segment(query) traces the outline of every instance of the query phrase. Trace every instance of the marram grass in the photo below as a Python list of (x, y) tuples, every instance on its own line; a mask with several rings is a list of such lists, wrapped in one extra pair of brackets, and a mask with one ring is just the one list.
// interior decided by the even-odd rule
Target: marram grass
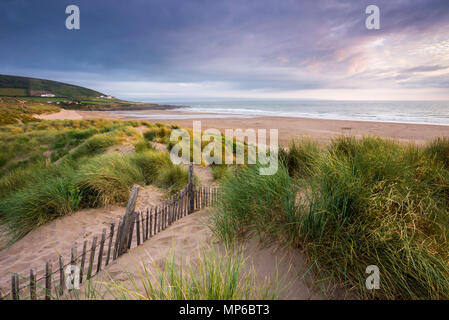
[[(148, 265), (143, 264), (137, 268), (139, 272), (129, 272), (123, 267), (124, 276), (117, 280), (110, 276), (106, 268), (101, 279), (96, 277), (82, 283), (81, 290), (65, 291), (63, 295), (59, 296), (59, 287), (57, 279), (53, 281), (54, 287), (51, 293), (51, 300), (189, 300), (267, 300), (280, 299), (286, 287), (283, 280), (276, 278), (263, 281), (257, 277), (256, 273), (239, 250), (228, 251), (215, 247), (201, 247), (196, 253), (187, 260), (176, 255), (173, 248), (160, 263)], [(45, 290), (40, 284), (36, 284), (39, 299), (43, 299)], [(29, 290), (24, 290), (21, 295), (22, 300), (29, 300)], [(22, 278), (21, 283), (27, 283), (30, 279)]]
[[(257, 166), (239, 168), (224, 180), (219, 205), (211, 220), (211, 227), (215, 235), (229, 245), (250, 233), (257, 233), (262, 239), (275, 240), (285, 244), (302, 247), (309, 257), (319, 277), (329, 278), (355, 292), (362, 298), (403, 299), (449, 299), (449, 244), (448, 240), (449, 202), (449, 172), (445, 162), (448, 144), (440, 139), (422, 147), (401, 144), (380, 138), (361, 138), (342, 137), (333, 140), (328, 147), (312, 147), (309, 142), (295, 142), (296, 147), (282, 151), (283, 163), (274, 176), (259, 176)], [(380, 268), (380, 289), (370, 291), (365, 288), (366, 268), (371, 264)]]

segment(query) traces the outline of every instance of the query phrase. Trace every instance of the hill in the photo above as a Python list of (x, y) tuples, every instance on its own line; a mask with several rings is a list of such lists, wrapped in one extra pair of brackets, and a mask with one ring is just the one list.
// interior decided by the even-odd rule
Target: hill
[(44, 93), (51, 93), (58, 97), (63, 97), (68, 99), (79, 100), (90, 98), (95, 98), (103, 95), (102, 93), (86, 88), (60, 82), (48, 80), (18, 76), (0, 75), (0, 96), (26, 97), (39, 96)]

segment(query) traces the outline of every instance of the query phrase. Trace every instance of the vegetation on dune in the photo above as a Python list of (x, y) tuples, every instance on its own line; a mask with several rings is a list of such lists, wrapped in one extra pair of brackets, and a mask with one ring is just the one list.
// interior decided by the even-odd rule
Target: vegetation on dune
[(50, 104), (38, 102), (24, 100), (7, 97), (0, 97), (0, 126), (11, 124), (16, 124), (20, 122), (25, 123), (30, 122), (41, 121), (38, 119), (33, 117), (33, 115), (38, 114), (54, 113), (59, 111), (60, 109), (58, 106)]
[[(188, 258), (182, 257), (172, 249), (163, 257), (159, 263), (149, 266), (142, 261), (142, 268), (132, 272), (123, 269), (124, 279), (117, 279), (106, 271), (102, 280), (92, 278), (84, 282), (80, 290), (70, 290), (63, 295), (59, 296), (59, 281), (54, 281), (54, 289), (51, 296), (51, 300), (174, 300), (269, 300), (280, 299), (288, 285), (284, 279), (275, 278), (271, 280), (261, 280), (239, 250), (225, 251), (215, 245), (201, 248)], [(45, 288), (37, 283), (37, 299), (44, 299), (45, 293)], [(30, 300), (29, 291), (23, 290), (20, 296), (20, 300)], [(27, 278), (23, 277), (22, 281), (29, 282)]]
[[(0, 223), (7, 227), (14, 242), (32, 230), (56, 218), (76, 211), (82, 208), (96, 207), (116, 203), (126, 204), (132, 184), (153, 184), (172, 192), (179, 191), (187, 182), (189, 174), (186, 170), (172, 164), (167, 152), (153, 150), (150, 143), (143, 139), (135, 127), (144, 126), (152, 128), (152, 123), (136, 121), (114, 121), (99, 120), (63, 121), (47, 121), (0, 127)], [(128, 153), (104, 153), (110, 147), (124, 143), (135, 147), (136, 152)]]
[[(279, 153), (283, 163), (274, 176), (259, 176), (257, 165), (238, 168), (223, 180), (219, 205), (212, 218), (211, 225), (215, 234), (229, 245), (250, 233), (256, 233), (264, 240), (275, 240), (304, 248), (317, 272), (324, 277), (334, 279), (341, 284), (354, 289), (361, 298), (378, 298), (401, 299), (449, 298), (449, 243), (447, 239), (449, 224), (449, 170), (447, 166), (447, 139), (438, 139), (423, 147), (404, 145), (392, 141), (368, 137), (360, 139), (342, 137), (336, 139), (327, 147), (312, 144), (308, 141), (294, 142), (294, 146)], [(377, 265), (380, 270), (381, 282), (379, 290), (366, 290), (366, 267), (370, 265)]]
[[(137, 277), (129, 273), (127, 282), (110, 280), (104, 284), (105, 292), (110, 293), (115, 299), (126, 300), (130, 299), (147, 300), (215, 300), (279, 299), (281, 293), (277, 281), (261, 283), (253, 270), (245, 270), (245, 259), (240, 253), (222, 252), (215, 248), (203, 249), (199, 252), (195, 262), (186, 263), (178, 262), (173, 252), (162, 261), (161, 267), (156, 266), (155, 271), (144, 267), (141, 275)], [(93, 296), (99, 296), (97, 292)], [(98, 289), (94, 291), (102, 292)]]
[(211, 168), (212, 173), (214, 180), (218, 180), (219, 181), (225, 178), (229, 171), (229, 166), (225, 165), (212, 165)]

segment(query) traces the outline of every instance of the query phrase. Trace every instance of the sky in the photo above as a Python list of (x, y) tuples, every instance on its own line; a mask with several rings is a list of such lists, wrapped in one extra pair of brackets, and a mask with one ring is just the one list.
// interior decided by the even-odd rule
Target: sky
[[(303, 0), (111, 0), (38, 0), (1, 0), (0, 5), (0, 73), (50, 79), (83, 86), (124, 99), (139, 101), (179, 99), (252, 99), (416, 100), (449, 100), (449, 0)], [(365, 10), (368, 5), (377, 5), (380, 10), (380, 30), (366, 29), (365, 22), (367, 16)], [(66, 29), (66, 7), (73, 4), (80, 8), (80, 30)]]

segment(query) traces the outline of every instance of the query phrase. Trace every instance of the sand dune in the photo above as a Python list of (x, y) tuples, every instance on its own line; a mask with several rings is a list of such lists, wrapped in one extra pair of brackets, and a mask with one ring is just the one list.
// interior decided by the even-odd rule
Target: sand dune
[[(126, 287), (138, 292), (144, 292), (144, 287), (140, 280), (143, 272), (143, 265), (150, 271), (162, 266), (165, 259), (174, 255), (176, 264), (185, 268), (191, 263), (195, 263), (200, 257), (200, 251), (214, 245), (222, 248), (213, 238), (207, 224), (207, 220), (209, 213), (208, 208), (199, 212), (194, 213), (177, 221), (165, 230), (157, 234), (142, 245), (132, 249), (104, 269), (95, 279), (99, 283), (108, 282), (112, 280)], [(277, 277), (280, 284), (285, 287), (282, 291), (282, 299), (313, 299), (346, 298), (346, 291), (335, 291), (330, 295), (326, 295), (314, 285), (313, 277), (308, 273), (308, 263), (304, 255), (298, 250), (291, 250), (274, 246), (266, 248), (259, 246), (255, 239), (242, 243), (243, 255), (246, 259), (245, 267), (247, 271), (251, 269), (257, 274), (257, 279), (259, 284), (274, 282)], [(129, 280), (129, 274), (137, 280), (134, 285)], [(112, 299), (113, 295), (109, 293), (105, 297)]]
[[(30, 268), (34, 269), (38, 276), (38, 278), (44, 274), (44, 268), (47, 260), (55, 264), (55, 269), (60, 253), (64, 262), (69, 262), (72, 245), (76, 242), (78, 256), (82, 251), (83, 240), (87, 240), (91, 241), (95, 235), (100, 236), (104, 227), (109, 232), (110, 223), (118, 223), (119, 217), (124, 214), (125, 208), (120, 206), (112, 206), (107, 208), (89, 209), (81, 210), (71, 215), (62, 217), (46, 224), (33, 231), (9, 247), (0, 251), (0, 288), (7, 288), (9, 291), (11, 273), (17, 273), (23, 276), (28, 276)], [(146, 186), (139, 191), (139, 196), (137, 201), (136, 210), (145, 210), (149, 207), (160, 204), (163, 196), (163, 192), (152, 186)]]

